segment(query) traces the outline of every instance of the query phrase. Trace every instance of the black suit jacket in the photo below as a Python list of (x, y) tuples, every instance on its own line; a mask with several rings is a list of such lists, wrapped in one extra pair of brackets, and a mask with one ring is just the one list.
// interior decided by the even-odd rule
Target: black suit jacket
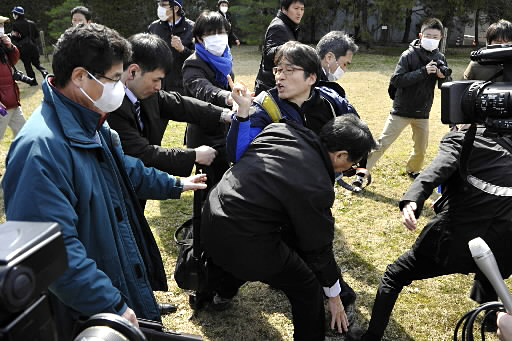
[(173, 175), (182, 176), (189, 176), (194, 165), (196, 155), (194, 149), (172, 148), (165, 148), (160, 146), (169, 120), (198, 124), (206, 130), (213, 129), (218, 126), (223, 109), (208, 103), (173, 92), (160, 91), (148, 98), (141, 101), (141, 112), (144, 128), (142, 133), (138, 126), (134, 106), (126, 95), (121, 107), (108, 115), (108, 122), (110, 127), (118, 132), (121, 139), (123, 150), (127, 154), (141, 159), (146, 166), (153, 167)]

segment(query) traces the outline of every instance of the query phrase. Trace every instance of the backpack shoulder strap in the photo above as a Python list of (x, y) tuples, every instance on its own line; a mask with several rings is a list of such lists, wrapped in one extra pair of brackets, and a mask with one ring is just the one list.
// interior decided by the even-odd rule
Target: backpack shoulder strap
[(266, 91), (263, 91), (253, 100), (262, 107), (268, 115), (271, 118), (272, 122), (278, 122), (282, 119), (282, 115), (280, 110), (276, 102), (272, 96)]

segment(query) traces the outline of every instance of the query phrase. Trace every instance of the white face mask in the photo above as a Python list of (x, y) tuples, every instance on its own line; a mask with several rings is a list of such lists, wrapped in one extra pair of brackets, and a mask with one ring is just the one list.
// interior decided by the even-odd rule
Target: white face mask
[(157, 12), (158, 18), (162, 21), (167, 21), (167, 20), (169, 16), (167, 14), (167, 9), (163, 7), (159, 6), (158, 7)]
[(228, 10), (228, 6), (220, 6), (220, 11), (225, 14), (225, 12), (226, 14)]
[(440, 40), (422, 37), (421, 40), (421, 45), (424, 49), (428, 51), (432, 51), (436, 49), (438, 47)]
[(105, 84), (100, 81), (88, 72), (89, 75), (100, 84), (103, 86), (102, 94), (98, 100), (93, 100), (81, 87), (80, 89), (83, 94), (100, 110), (107, 113), (112, 112), (119, 108), (123, 101), (125, 94), (124, 88), (122, 82), (120, 81), (114, 83), (110, 82)]
[(208, 36), (203, 38), (206, 50), (216, 56), (222, 56), (228, 45), (228, 35), (224, 33), (225, 34), (217, 34)]
[(336, 62), (337, 68), (334, 73), (332, 73), (328, 72), (328, 80), (331, 81), (335, 81), (339, 80), (344, 74), (345, 72)]
[(4, 26), (0, 26), (0, 36), (4, 34), (5, 33)]

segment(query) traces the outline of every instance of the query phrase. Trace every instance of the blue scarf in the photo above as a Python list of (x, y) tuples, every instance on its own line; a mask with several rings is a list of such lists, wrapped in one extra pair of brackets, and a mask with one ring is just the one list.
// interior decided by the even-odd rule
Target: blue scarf
[(207, 63), (215, 70), (216, 74), (215, 81), (219, 84), (223, 86), (224, 88), (228, 88), (228, 84), (227, 75), (231, 74), (233, 63), (232, 57), (229, 46), (227, 46), (222, 56), (216, 56), (211, 53), (205, 49), (204, 45), (200, 43), (196, 43), (195, 46), (196, 52), (200, 58), (204, 60)]

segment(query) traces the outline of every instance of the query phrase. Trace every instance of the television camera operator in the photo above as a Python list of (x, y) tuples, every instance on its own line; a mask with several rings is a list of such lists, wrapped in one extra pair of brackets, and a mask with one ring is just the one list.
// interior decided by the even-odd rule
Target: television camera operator
[[(383, 336), (395, 303), (402, 289), (413, 281), (456, 273), (476, 273), (484, 284), (487, 280), (479, 271), (467, 246), (470, 240), (477, 237), (484, 239), (493, 251), (503, 276), (508, 277), (512, 271), (512, 263), (510, 255), (510, 241), (512, 237), (512, 101), (510, 97), (512, 90), (510, 66), (505, 64), (504, 79), (509, 83), (493, 83), (464, 81), (444, 84), (442, 88), (442, 122), (448, 124), (473, 123), (469, 129), (449, 132), (440, 142), (439, 153), (427, 169), (417, 177), (399, 204), (404, 225), (411, 231), (417, 229), (417, 219), (421, 213), (425, 202), (435, 188), (442, 184), (442, 196), (434, 205), (436, 216), (428, 222), (412, 247), (387, 268), (380, 282), (373, 308), (368, 329), (360, 340), (380, 340)], [(472, 59), (484, 63), (503, 63), (512, 56), (512, 47), (501, 47), (472, 53)]]

